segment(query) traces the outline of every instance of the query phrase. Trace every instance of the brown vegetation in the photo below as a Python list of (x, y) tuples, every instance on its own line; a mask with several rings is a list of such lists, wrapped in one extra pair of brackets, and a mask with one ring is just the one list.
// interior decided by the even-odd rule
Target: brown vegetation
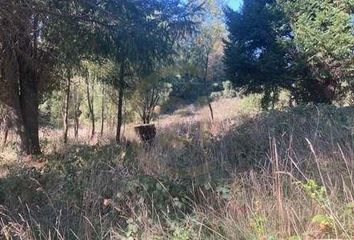
[[(204, 121), (186, 122), (158, 126), (159, 130), (154, 145), (147, 149), (134, 141), (123, 148), (102, 142), (93, 146), (85, 145), (63, 145), (55, 147), (52, 139), (48, 140), (47, 154), (42, 157), (42, 163), (33, 165), (30, 161), (21, 167), (8, 159), (6, 166), (8, 170), (0, 182), (1, 196), (1, 220), (2, 235), (10, 237), (20, 236), (24, 239), (70, 239), (229, 239), (289, 239), (350, 238), (354, 236), (353, 160), (352, 133), (349, 127), (354, 114), (352, 108), (338, 109), (331, 107), (314, 108), (298, 108), (291, 111), (244, 115), (236, 118), (220, 120), (210, 123), (207, 108)], [(215, 109), (222, 109), (225, 105), (218, 102)], [(2, 156), (11, 152), (9, 146)], [(114, 143), (114, 133), (111, 138)]]

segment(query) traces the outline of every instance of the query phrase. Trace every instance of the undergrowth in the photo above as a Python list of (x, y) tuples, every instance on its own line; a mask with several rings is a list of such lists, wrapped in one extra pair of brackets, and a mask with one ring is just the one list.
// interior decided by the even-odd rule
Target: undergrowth
[(253, 117), (242, 116), (231, 120), (182, 124), (158, 129), (160, 133), (151, 147), (135, 142), (120, 147), (112, 144), (91, 146), (85, 145), (74, 145), (41, 157), (41, 162), (36, 165), (20, 162), (15, 162), (7, 166), (8, 172), (0, 181), (0, 217), (1, 237), (5, 239), (172, 239), (176, 240), (199, 239), (305, 239), (331, 238), (350, 239), (354, 237), (354, 188), (353, 179), (354, 161), (353, 142), (354, 110), (350, 108), (338, 109), (334, 107), (320, 106), (267, 112)]

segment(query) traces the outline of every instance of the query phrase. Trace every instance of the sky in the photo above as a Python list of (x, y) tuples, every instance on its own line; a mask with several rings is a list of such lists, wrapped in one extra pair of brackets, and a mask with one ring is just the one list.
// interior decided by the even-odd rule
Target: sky
[(238, 10), (240, 7), (242, 3), (242, 0), (228, 0), (228, 2), (229, 6), (235, 10)]

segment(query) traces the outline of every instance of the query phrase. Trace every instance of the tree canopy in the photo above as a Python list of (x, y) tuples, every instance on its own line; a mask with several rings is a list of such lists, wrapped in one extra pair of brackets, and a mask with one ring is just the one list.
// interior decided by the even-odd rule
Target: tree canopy
[(7, 90), (2, 92), (1, 99), (11, 110), (21, 142), (19, 151), (25, 153), (40, 153), (38, 134), (38, 110), (41, 88), (48, 92), (49, 79), (58, 80), (54, 70), (58, 67), (68, 69), (86, 59), (108, 58), (120, 66), (116, 85), (119, 86), (117, 141), (119, 141), (122, 121), (123, 94), (126, 86), (125, 77), (131, 72), (148, 70), (156, 62), (166, 60), (173, 54), (173, 47), (176, 41), (194, 29), (195, 24), (192, 20), (192, 15), (198, 13), (201, 7), (193, 2), (185, 3), (179, 0), (161, 0), (87, 1), (80, 0), (64, 2), (56, 1), (26, 0), (22, 1), (1, 1), (0, 19), (1, 23), (0, 29), (1, 65), (1, 88)]
[[(0, 1), (0, 88), (0, 103), (6, 107), (6, 112), (14, 122), (13, 127), (20, 140), (18, 151), (23, 154), (37, 154), (41, 153), (39, 137), (40, 122), (43, 114), (39, 106), (55, 95), (65, 103), (51, 108), (61, 109), (65, 140), (71, 116), (75, 119), (75, 128), (77, 133), (81, 114), (80, 105), (85, 94), (85, 104), (92, 128), (91, 137), (95, 138), (97, 118), (101, 119), (101, 130), (104, 124), (105, 94), (109, 94), (111, 103), (117, 106), (111, 121), (115, 121), (117, 142), (121, 141), (124, 118), (128, 116), (127, 109), (133, 107), (144, 123), (150, 123), (157, 107), (171, 97), (183, 98), (184, 102), (198, 101), (202, 104), (208, 104), (213, 119), (211, 96), (220, 96), (212, 93), (215, 89), (231, 91), (230, 96), (238, 95), (227, 80), (231, 81), (238, 92), (246, 94), (254, 93), (263, 94), (262, 107), (269, 108), (279, 99), (280, 91), (287, 91), (295, 103), (329, 103), (342, 98), (348, 89), (353, 89), (353, 8), (353, 1), (307, 0), (292, 1), (284, 0), (245, 0), (241, 9), (237, 11), (225, 7), (223, 0), (111, 0), (75, 1), (43, 0)], [(100, 117), (97, 116), (97, 109), (101, 109)], [(103, 95), (97, 100), (98, 91)], [(71, 110), (70, 102), (75, 102)]]
[(275, 1), (267, 0), (261, 1), (245, 0), (240, 12), (227, 9), (226, 13), (229, 36), (226, 42), (225, 55), (225, 65), (228, 78), (233, 81), (235, 86), (243, 89), (247, 93), (265, 93), (263, 100), (264, 106), (271, 101), (276, 101), (279, 89), (287, 89), (300, 102), (330, 103), (338, 96), (343, 84), (352, 73), (354, 37), (351, 21), (351, 13), (352, 5), (347, 1), (340, 2), (308, 0), (298, 1)]

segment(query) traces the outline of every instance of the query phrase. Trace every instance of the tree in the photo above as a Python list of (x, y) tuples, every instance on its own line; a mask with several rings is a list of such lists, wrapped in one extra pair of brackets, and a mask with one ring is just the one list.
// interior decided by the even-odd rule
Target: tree
[(335, 98), (339, 96), (343, 86), (343, 82), (353, 76), (353, 62), (354, 38), (352, 20), (352, 14), (354, 7), (353, 1), (346, 0), (340, 1), (301, 0), (295, 1), (282, 0), (281, 2), (290, 17), (296, 44), (308, 67), (310, 76), (314, 79), (312, 88), (314, 89), (318, 102), (331, 103)]
[(140, 80), (136, 90), (135, 90), (133, 95), (130, 100), (133, 108), (136, 113), (137, 113), (143, 124), (149, 124), (153, 120), (156, 107), (166, 102), (171, 91), (171, 85), (164, 81), (163, 73), (160, 71), (156, 71), (156, 72), (144, 77)]
[(81, 95), (78, 87), (76, 82), (73, 88), (73, 104), (74, 110), (73, 108), (74, 114), (73, 113), (74, 121), (74, 133), (75, 139), (78, 139), (79, 134), (80, 122), (80, 117), (82, 113), (80, 109), (81, 104), (82, 100), (82, 96)]
[(277, 101), (279, 90), (284, 89), (288, 90), (297, 102), (330, 103), (340, 95), (343, 85), (352, 75), (353, 53), (354, 39), (350, 13), (354, 6), (347, 1), (326, 1), (312, 0), (290, 1), (284, 0), (280, 1), (268, 0), (257, 1), (253, 0), (245, 0), (243, 7), (239, 13), (228, 9), (226, 13), (229, 32), (229, 38), (226, 42), (225, 55), (225, 61), (227, 76), (235, 85), (246, 93), (263, 93), (263, 107), (268, 107), (270, 103)]
[(70, 98), (72, 79), (71, 71), (69, 69), (67, 72), (67, 86), (65, 92), (65, 104), (63, 112), (63, 119), (64, 137), (63, 136), (65, 145), (66, 144), (68, 140), (68, 136), (69, 122), (68, 124), (69, 118), (69, 114)]
[(267, 108), (269, 104), (277, 100), (278, 93), (281, 88), (292, 89), (293, 84), (295, 77), (292, 71), (294, 65), (293, 52), (295, 48), (293, 44), (293, 35), (291, 27), (281, 7), (277, 4), (275, 0), (245, 0), (242, 9), (238, 12), (228, 9), (226, 12), (226, 16), (229, 33), (228, 39), (225, 43), (225, 56), (224, 60), (226, 68), (226, 74), (228, 79), (232, 81), (235, 87), (242, 89), (246, 94), (251, 93), (264, 93), (264, 97), (262, 103), (263, 107)]
[[(10, 116), (14, 124), (15, 132), (19, 138), (18, 145), (18, 152), (25, 155), (30, 154), (37, 154), (41, 153), (39, 141), (39, 113), (38, 109), (40, 101), (49, 93), (54, 86), (58, 86), (57, 81), (57, 77), (61, 80), (57, 71), (57, 67), (63, 65), (63, 62), (67, 62), (69, 54), (76, 55), (72, 50), (71, 46), (76, 46), (74, 43), (77, 38), (67, 37), (81, 32), (78, 30), (79, 22), (94, 22), (95, 20), (88, 14), (86, 1), (74, 1), (76, 2), (48, 0), (50, 1), (34, 0), (29, 0), (17, 1), (0, 1), (0, 88), (5, 90), (0, 92), (0, 101), (8, 107)], [(76, 32), (72, 30), (76, 28)]]
[(95, 70), (92, 69), (92, 66), (86, 66), (85, 70), (84, 71), (84, 75), (86, 90), (87, 105), (88, 107), (89, 115), (91, 123), (91, 137), (92, 139), (95, 135), (96, 128), (95, 125), (95, 120), (94, 101), (94, 95), (93, 97), (94, 91), (93, 92), (94, 88), (95, 81), (97, 78), (97, 76)]
[[(65, 90), (65, 95), (63, 100), (64, 104), (62, 113), (63, 117), (63, 142), (67, 144), (69, 127), (69, 115), (72, 97), (72, 78), (79, 72), (80, 64), (82, 59), (92, 55), (92, 35), (90, 27), (83, 27), (82, 21), (78, 20), (75, 14), (78, 5), (80, 6), (84, 6), (83, 2), (79, 1), (76, 3), (72, 1), (59, 2), (58, 0), (47, 4), (62, 14), (51, 12), (47, 17), (45, 30), (43, 28), (42, 38), (46, 40), (47, 43), (50, 43), (52, 48), (51, 54), (55, 56), (55, 64), (52, 66), (51, 71), (56, 72), (56, 78), (57, 85), (62, 85)], [(78, 128), (75, 128), (75, 137), (77, 134)], [(77, 119), (75, 117), (75, 123), (78, 123)]]
[[(178, 74), (180, 78), (172, 84), (174, 84), (174, 94), (180, 91), (184, 87), (186, 91), (191, 91), (194, 93), (182, 93), (184, 99), (187, 98), (198, 98), (203, 100), (203, 102), (209, 106), (211, 119), (213, 120), (213, 111), (210, 97), (212, 82), (223, 80), (224, 75), (222, 58), (223, 54), (223, 40), (226, 36), (226, 31), (224, 21), (224, 15), (222, 9), (224, 6), (222, 1), (210, 0), (204, 2), (202, 15), (195, 16), (195, 21), (201, 23), (197, 31), (180, 42), (179, 54), (176, 58), (176, 65), (178, 65), (180, 69)], [(192, 85), (194, 87), (187, 87)], [(193, 101), (194, 99), (187, 99)]]
[(11, 127), (12, 123), (7, 110), (5, 106), (1, 105), (0, 106), (0, 129), (2, 129), (4, 133), (3, 140), (3, 145), (5, 145), (7, 143), (9, 131)]
[[(216, 71), (212, 73), (210, 69), (218, 63), (214, 59), (220, 59), (220, 55), (223, 49), (222, 40), (224, 37), (225, 31), (224, 24), (216, 16), (215, 19), (209, 19), (201, 28), (200, 32), (196, 38), (197, 44), (199, 51), (200, 61), (198, 61), (200, 75), (203, 80), (205, 89), (210, 88), (208, 83), (210, 78), (213, 79), (215, 75)], [(207, 96), (207, 102), (210, 112), (212, 122), (214, 117), (212, 105), (209, 96)]]
[(176, 42), (188, 32), (193, 30), (194, 24), (192, 20), (192, 15), (200, 10), (200, 6), (190, 3), (185, 3), (179, 0), (138, 0), (133, 2), (129, 1), (122, 1), (118, 4), (114, 1), (109, 2), (104, 6), (105, 14), (117, 16), (124, 16), (114, 21), (108, 19), (107, 35), (112, 47), (110, 54), (111, 59), (116, 63), (119, 69), (114, 84), (117, 88), (118, 92), (117, 126), (116, 141), (120, 142), (123, 119), (123, 103), (125, 91), (128, 87), (127, 78), (131, 77), (135, 71), (141, 72), (147, 71), (158, 62), (169, 60), (174, 52), (174, 46)]
[[(15, 131), (19, 138), (19, 154), (37, 154), (41, 152), (39, 142), (38, 106), (43, 97), (49, 94), (53, 86), (59, 86), (55, 82), (61, 82), (66, 74), (60, 74), (62, 69), (71, 69), (83, 60), (96, 60), (100, 57), (112, 59), (119, 68), (118, 77), (114, 79), (119, 92), (118, 106), (117, 141), (119, 141), (123, 114), (122, 114), (124, 94), (127, 87), (126, 80), (133, 71), (148, 69), (152, 62), (167, 60), (173, 52), (173, 46), (179, 38), (192, 29), (194, 24), (191, 20), (191, 15), (198, 11), (199, 7), (192, 3), (185, 3), (179, 0), (151, 0), (95, 1), (77, 0), (73, 1), (41, 0), (26, 0), (20, 1), (10, 0), (0, 2), (0, 87), (5, 90), (0, 92), (0, 101), (8, 107), (10, 116), (15, 124)], [(68, 97), (71, 90), (69, 86), (71, 82), (67, 81), (66, 88)], [(67, 135), (67, 126), (64, 130), (64, 135)], [(64, 122), (68, 122), (67, 113)]]
[(106, 96), (104, 95), (106, 94), (105, 87), (106, 86), (102, 85), (101, 90), (101, 95), (102, 93), (101, 100), (101, 121), (100, 136), (103, 137), (104, 131), (105, 115), (105, 108), (106, 110), (105, 103), (106, 103), (105, 100)]
[(45, 16), (36, 10), (42, 6), (42, 2), (32, 1), (25, 3), (21, 3), (17, 1), (1, 1), (0, 6), (0, 86), (2, 90), (0, 93), (0, 101), (6, 105), (9, 111), (9, 115), (13, 121), (16, 133), (20, 139), (18, 146), (19, 153), (24, 154), (40, 154), (40, 150), (38, 130), (38, 106), (41, 92), (45, 79), (49, 79), (45, 68), (49, 65), (47, 50), (40, 41), (40, 36), (43, 26), (40, 24)]

